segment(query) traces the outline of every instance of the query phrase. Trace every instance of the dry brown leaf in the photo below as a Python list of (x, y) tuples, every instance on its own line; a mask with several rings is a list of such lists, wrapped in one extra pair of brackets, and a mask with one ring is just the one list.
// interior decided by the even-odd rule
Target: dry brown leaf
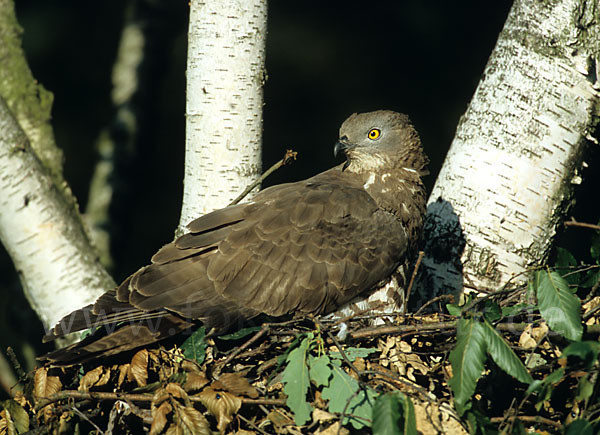
[(127, 377), (128, 373), (130, 369), (130, 363), (126, 363), (128, 364), (123, 364), (119, 366), (119, 374), (117, 382), (117, 388), (120, 388)]
[[(196, 435), (212, 435), (209, 422), (207, 420), (200, 412), (191, 406), (181, 406), (177, 408), (177, 424), (183, 434)], [(224, 433), (222, 429), (220, 433)]]
[(451, 435), (467, 435), (467, 433), (458, 421), (450, 417), (450, 412), (446, 409), (434, 403), (412, 399), (415, 411), (416, 424), (418, 432), (424, 435), (436, 435), (440, 433)]
[(189, 398), (187, 394), (179, 384), (174, 383), (170, 383), (166, 385), (165, 390), (168, 393), (172, 396), (178, 399), (182, 399), (186, 404), (187, 405), (190, 403)]
[(241, 399), (238, 397), (226, 391), (215, 391), (210, 388), (206, 388), (196, 396), (212, 415), (216, 417), (218, 423), (217, 427), (222, 434), (232, 420), (232, 416), (241, 408)]
[(340, 422), (338, 421), (329, 426), (321, 430), (321, 429), (317, 430), (314, 434), (317, 435), (335, 435), (339, 434), (343, 435), (347, 435), (349, 434), (349, 430), (345, 428), (344, 427), (340, 428)]
[(155, 435), (161, 433), (164, 429), (168, 421), (167, 416), (172, 410), (172, 406), (168, 401), (164, 401), (160, 406), (156, 407), (152, 406), (152, 416), (153, 420), (150, 429), (150, 435)]
[[(582, 314), (586, 314), (597, 307), (600, 303), (600, 296), (596, 296), (586, 303), (582, 305)], [(586, 325), (589, 326), (593, 325), (598, 323), (598, 319), (599, 319), (598, 315), (594, 315), (596, 316), (592, 316), (586, 321)]]
[(0, 435), (16, 435), (17, 433), (14, 424), (10, 415), (9, 411), (6, 409), (0, 412)]
[(211, 384), (211, 389), (218, 390), (227, 391), (236, 395), (243, 395), (252, 398), (256, 398), (259, 396), (258, 392), (249, 382), (246, 378), (236, 373), (224, 373), (219, 378), (219, 379)]
[(89, 391), (90, 388), (100, 386), (107, 384), (110, 379), (110, 369), (107, 369), (102, 366), (99, 366), (84, 375), (80, 381), (80, 384), (77, 391)]
[(142, 349), (135, 354), (132, 358), (128, 372), (128, 380), (135, 380), (139, 387), (147, 386), (148, 372), (148, 352), (146, 349)]
[(60, 391), (62, 387), (62, 384), (58, 376), (48, 376), (48, 370), (45, 368), (40, 368), (35, 372), (34, 379), (34, 395), (35, 399), (48, 397)]
[(282, 432), (284, 427), (289, 426), (295, 425), (294, 420), (282, 413), (281, 410), (273, 410), (267, 414), (267, 418), (273, 425), (275, 429), (278, 433)]
[(548, 326), (543, 322), (538, 326), (533, 328), (532, 324), (529, 324), (522, 333), (519, 339), (519, 346), (525, 349), (532, 349), (536, 347), (542, 339), (548, 332)]
[(312, 417), (313, 421), (317, 421), (320, 423), (332, 420), (338, 417), (335, 415), (321, 409), (317, 408), (315, 408), (312, 413)]
[(183, 386), (184, 390), (187, 392), (193, 391), (197, 391), (201, 389), (210, 382), (208, 380), (204, 375), (200, 373), (194, 372), (187, 372), (186, 375), (186, 380)]

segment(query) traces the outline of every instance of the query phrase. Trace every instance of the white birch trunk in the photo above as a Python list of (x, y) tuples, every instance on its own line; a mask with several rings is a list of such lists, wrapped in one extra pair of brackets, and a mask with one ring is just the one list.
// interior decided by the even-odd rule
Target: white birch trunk
[(261, 171), (261, 146), (264, 69), (266, 26), (266, 0), (230, 1), (206, 0), (191, 0), (188, 42), (185, 173), (183, 202), (179, 228), (179, 233), (192, 220), (210, 211), (225, 206), (257, 178)]
[(524, 282), (528, 268), (541, 263), (547, 257), (556, 231), (571, 200), (571, 183), (579, 183), (583, 149), (597, 121), (599, 104), (597, 61), (600, 50), (600, 24), (597, 17), (598, 8), (591, 1), (567, 0), (548, 2), (516, 0), (470, 104), (460, 122), (454, 139), (431, 195), (428, 214), (425, 269), (430, 273), (428, 285), (444, 292), (472, 288), (497, 289), (508, 282)]
[(51, 327), (66, 314), (90, 303), (107, 290), (114, 287), (114, 282), (101, 265), (86, 235), (80, 218), (75, 209), (63, 196), (32, 150), (27, 138), (14, 118), (2, 98), (0, 98), (0, 239), (8, 252), (20, 277), (26, 297), (46, 328)]

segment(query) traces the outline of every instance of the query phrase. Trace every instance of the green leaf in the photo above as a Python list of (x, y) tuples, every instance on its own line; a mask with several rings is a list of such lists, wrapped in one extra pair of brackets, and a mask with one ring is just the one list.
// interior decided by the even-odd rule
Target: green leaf
[(569, 284), (574, 285), (578, 285), (581, 280), (581, 274), (574, 269), (577, 265), (577, 261), (573, 255), (567, 250), (561, 247), (557, 247), (557, 252), (555, 264), (555, 267)]
[(562, 351), (562, 355), (568, 357), (570, 356), (579, 358), (583, 362), (585, 366), (585, 370), (590, 370), (595, 363), (597, 359), (600, 352), (600, 343), (592, 341), (585, 341), (581, 342), (576, 342), (572, 343), (568, 346)]
[(526, 384), (530, 384), (533, 380), (525, 366), (510, 347), (504, 339), (492, 325), (484, 318), (483, 323), (487, 345), (487, 352), (498, 366), (508, 374), (512, 376), (519, 381)]
[(309, 334), (300, 344), (299, 346), (290, 352), (287, 358), (287, 365), (282, 374), (282, 383), (285, 385), (283, 390), (287, 397), (286, 404), (294, 414), (294, 418), (296, 425), (300, 426), (304, 424), (309, 420), (312, 409), (310, 404), (306, 401), (306, 395), (310, 385), (308, 367), (306, 362), (309, 345), (313, 337)]
[(528, 394), (536, 393), (538, 398), (535, 406), (537, 410), (541, 409), (542, 404), (548, 400), (549, 400), (554, 390), (553, 386), (558, 383), (563, 379), (565, 372), (565, 368), (560, 368), (547, 376), (542, 380), (534, 380), (529, 386), (526, 392)]
[(498, 433), (497, 429), (492, 425), (490, 420), (488, 416), (479, 411), (475, 410), (472, 410), (465, 413), (468, 429), (469, 427), (469, 433), (473, 434), (494, 435)]
[(566, 249), (561, 247), (556, 247), (556, 255), (555, 268), (571, 268), (576, 266), (577, 262), (575, 258), (571, 253), (571, 252)]
[(592, 426), (587, 420), (581, 419), (576, 419), (567, 426), (565, 431), (565, 435), (592, 435), (594, 434)]
[(237, 340), (245, 337), (251, 334), (260, 330), (261, 330), (261, 326), (253, 326), (255, 327), (250, 327), (239, 329), (239, 330), (229, 334), (219, 336), (217, 337), (221, 340)]
[(19, 434), (24, 433), (29, 431), (29, 416), (27, 412), (19, 403), (12, 399), (8, 399), (2, 403), (3, 408), (9, 412), (16, 429)]
[(461, 315), (461, 309), (458, 305), (454, 304), (446, 304), (446, 308), (449, 314), (455, 316), (460, 317)]
[(483, 371), (486, 354), (485, 330), (483, 324), (472, 319), (460, 319), (458, 323), (457, 334), (457, 344), (451, 352), (449, 357), (453, 372), (453, 376), (449, 381), (450, 386), (454, 394), (454, 401), (456, 409), (461, 416), (465, 411), (467, 403), (475, 391), (476, 384)]
[(588, 375), (579, 378), (575, 400), (577, 401), (581, 401), (589, 399), (592, 395), (594, 391), (594, 384), (588, 379)]
[(332, 369), (331, 362), (329, 356), (325, 355), (322, 355), (318, 357), (309, 356), (308, 363), (309, 361), (309, 369), (310, 379), (318, 386), (325, 386), (329, 385), (329, 380), (332, 374)]
[(491, 322), (494, 322), (502, 317), (500, 306), (496, 302), (489, 300), (485, 300), (483, 307), (483, 311), (485, 318)]
[(532, 305), (525, 303), (521, 303), (511, 306), (502, 307), (502, 317), (510, 317), (514, 316), (518, 314), (522, 311), (527, 310), (532, 308)]
[(416, 424), (416, 419), (413, 405), (409, 398), (402, 393), (398, 391), (397, 392), (389, 393), (378, 396), (372, 410), (372, 431), (373, 435), (400, 435), (404, 434), (413, 435), (417, 435)]
[[(358, 357), (362, 357), (362, 358), (366, 357), (370, 354), (379, 351), (374, 348), (358, 348), (350, 347), (343, 350), (348, 359), (352, 362)], [(331, 358), (342, 359), (343, 358), (340, 352), (330, 352)]]
[(596, 231), (592, 236), (591, 240), (590, 253), (592, 259), (597, 262), (595, 263), (600, 263), (600, 232)]
[(580, 285), (585, 288), (590, 288), (597, 284), (600, 280), (600, 268), (594, 268), (594, 269), (587, 271), (587, 272), (583, 281)]
[(204, 327), (200, 327), (195, 331), (185, 340), (181, 346), (182, 351), (185, 358), (190, 359), (195, 361), (199, 364), (203, 364), (205, 357), (205, 352), (208, 345), (205, 340), (206, 331)]
[(370, 426), (371, 423), (372, 409), (377, 394), (370, 388), (361, 388), (359, 391), (359, 385), (357, 381), (345, 372), (342, 368), (338, 366), (339, 361), (332, 360), (332, 377), (328, 387), (323, 388), (322, 393), (322, 398), (329, 401), (328, 410), (333, 413), (341, 413), (345, 411), (346, 416), (342, 420), (342, 426), (350, 422), (355, 429), (359, 429), (365, 426)]
[(537, 271), (537, 287), (536, 291), (538, 300), (538, 306), (541, 314), (548, 324), (551, 329), (559, 333), (570, 340), (577, 341), (581, 340), (583, 329), (581, 321), (581, 304), (579, 299), (570, 290), (567, 283), (557, 272), (546, 270)]

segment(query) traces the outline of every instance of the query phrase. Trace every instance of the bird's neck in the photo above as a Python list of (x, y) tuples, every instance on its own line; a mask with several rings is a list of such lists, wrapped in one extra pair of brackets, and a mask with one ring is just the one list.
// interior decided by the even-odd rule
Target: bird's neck
[(423, 226), (423, 217), (426, 207), (426, 194), (424, 186), (421, 180), (421, 172), (413, 167), (391, 167), (384, 170), (380, 169), (376, 171), (362, 171), (355, 174), (361, 177), (363, 187), (377, 203), (379, 207), (395, 215), (407, 229), (409, 240), (417, 240)]

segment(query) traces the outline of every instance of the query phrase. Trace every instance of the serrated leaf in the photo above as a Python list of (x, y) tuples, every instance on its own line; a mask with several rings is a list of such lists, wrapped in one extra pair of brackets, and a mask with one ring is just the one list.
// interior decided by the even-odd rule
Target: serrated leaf
[(551, 272), (547, 270), (542, 270), (537, 272), (537, 285), (536, 292), (538, 300), (538, 307), (542, 316), (546, 321), (551, 329), (569, 339), (575, 341), (581, 340), (583, 329), (581, 321), (581, 304), (579, 299), (572, 293), (568, 287), (568, 283), (556, 272)]
[(376, 398), (372, 413), (372, 431), (373, 435), (417, 435), (416, 424), (416, 419), (413, 405), (409, 398), (400, 392), (394, 392), (380, 395)]
[(332, 375), (332, 368), (330, 358), (326, 355), (322, 355), (318, 357), (310, 356), (308, 360), (309, 364), (309, 373), (310, 379), (314, 382), (316, 386), (326, 386), (329, 384), (329, 380)]
[(205, 339), (206, 331), (204, 327), (200, 327), (185, 340), (181, 347), (184, 357), (195, 361), (199, 364), (203, 364), (206, 354), (205, 354), (207, 346), (208, 346)]
[(451, 352), (449, 358), (452, 366), (453, 376), (448, 382), (451, 387), (454, 394), (454, 405), (460, 416), (465, 412), (467, 403), (473, 394), (478, 380), (482, 374), (486, 357), (486, 346), (484, 326), (479, 322), (472, 319), (460, 319), (458, 323), (457, 334), (457, 344)]
[(16, 429), (18, 433), (23, 433), (29, 431), (29, 416), (24, 408), (18, 403), (12, 399), (8, 399), (2, 403), (3, 408), (8, 411)]
[(345, 416), (342, 420), (342, 426), (350, 422), (355, 429), (359, 429), (365, 426), (370, 426), (370, 421), (372, 414), (372, 408), (377, 394), (372, 390), (368, 388), (363, 388), (359, 391), (359, 385), (357, 381), (349, 375), (340, 367), (335, 362), (332, 366), (332, 377), (328, 387), (323, 388), (321, 396), (324, 400), (328, 400), (328, 411), (334, 413), (343, 413), (345, 408), (345, 414), (351, 414), (351, 417)]
[[(361, 348), (349, 347), (344, 349), (344, 353), (351, 362), (354, 362), (356, 358), (364, 358), (373, 353), (379, 351), (374, 348)], [(343, 359), (341, 353), (337, 351), (330, 353), (331, 358)]]
[(310, 404), (306, 401), (306, 396), (310, 383), (307, 361), (307, 354), (311, 338), (307, 337), (301, 341), (300, 345), (289, 353), (287, 357), (287, 365), (282, 374), (282, 383), (285, 385), (283, 390), (287, 397), (286, 404), (294, 414), (294, 418), (296, 425), (300, 426), (304, 424), (309, 420), (312, 409)]
[(255, 327), (250, 327), (239, 329), (239, 330), (232, 333), (219, 336), (217, 337), (221, 340), (237, 340), (245, 337), (251, 334), (260, 330), (261, 330), (261, 326), (253, 326)]
[(508, 374), (512, 376), (519, 381), (526, 384), (530, 384), (533, 380), (525, 366), (510, 347), (504, 339), (492, 325), (484, 318), (483, 324), (487, 346), (487, 352), (498, 366)]

